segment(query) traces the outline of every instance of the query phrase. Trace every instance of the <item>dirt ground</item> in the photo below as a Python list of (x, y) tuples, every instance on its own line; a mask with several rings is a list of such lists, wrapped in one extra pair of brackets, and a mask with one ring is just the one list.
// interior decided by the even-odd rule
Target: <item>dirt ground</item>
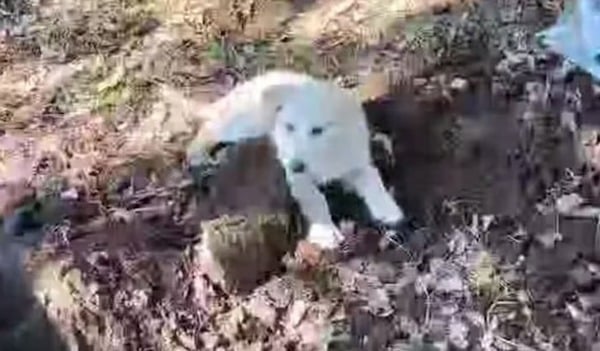
[[(561, 59), (543, 50), (532, 37), (535, 32), (553, 22), (563, 3), (557, 0), (452, 1), (272, 0), (104, 0), (93, 2), (73, 0), (33, 1), (0, 1), (3, 30), (0, 45), (0, 214), (4, 218), (0, 241), (0, 350), (315, 350), (600, 350), (598, 307), (600, 184), (597, 117), (600, 91), (583, 71), (565, 74)], [(371, 227), (360, 202), (332, 187), (327, 200), (348, 237), (346, 255), (307, 268), (294, 258), (297, 240), (304, 230), (271, 148), (264, 139), (228, 147), (199, 187), (183, 165), (184, 146), (197, 126), (186, 98), (203, 104), (223, 95), (239, 81), (275, 67), (288, 67), (335, 80), (361, 97), (373, 134), (373, 151), (384, 180), (414, 224), (411, 236), (382, 238), (378, 228)], [(285, 251), (276, 242), (265, 251), (245, 250), (239, 274), (255, 285), (235, 293), (215, 279), (213, 268), (202, 257), (203, 244), (221, 236), (207, 230), (207, 222), (227, 215), (247, 218), (276, 213), (291, 223), (277, 238), (285, 238)]]

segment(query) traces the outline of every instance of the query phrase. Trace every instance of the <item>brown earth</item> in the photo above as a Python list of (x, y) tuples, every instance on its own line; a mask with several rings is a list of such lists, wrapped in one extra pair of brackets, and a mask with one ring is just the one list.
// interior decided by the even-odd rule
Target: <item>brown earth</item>
[[(256, 287), (245, 293), (232, 293), (216, 282), (200, 253), (207, 234), (201, 231), (201, 222), (227, 214), (258, 215), (281, 212), (295, 221), (298, 217), (270, 148), (260, 140), (228, 148), (215, 173), (199, 190), (181, 163), (182, 143), (189, 137), (188, 110), (158, 87), (136, 94), (148, 76), (203, 101), (225, 92), (237, 81), (257, 70), (263, 60), (245, 38), (221, 38), (226, 57), (206, 68), (206, 58), (196, 51), (203, 40), (180, 42), (164, 27), (141, 35), (143, 44), (114, 33), (120, 26), (93, 33), (94, 21), (87, 22), (78, 48), (61, 43), (44, 48), (64, 60), (81, 56), (80, 66), (38, 60), (35, 55), (22, 62), (9, 55), (2, 59), (2, 91), (12, 92), (3, 102), (0, 130), (0, 173), (12, 196), (0, 199), (4, 222), (23, 208), (28, 192), (19, 193), (18, 184), (28, 184), (36, 190), (39, 217), (46, 226), (17, 236), (2, 232), (0, 252), (0, 344), (3, 350), (240, 350), (596, 350), (599, 346), (597, 314), (598, 234), (595, 207), (599, 199), (595, 116), (599, 104), (588, 79), (578, 74), (573, 81), (558, 76), (546, 90), (546, 77), (556, 72), (556, 59), (531, 46), (519, 51), (509, 46), (483, 52), (482, 38), (479, 12), (468, 7), (439, 18), (463, 18), (446, 24), (453, 39), (407, 53), (409, 26), (359, 50), (354, 46), (363, 32), (354, 29), (347, 44), (338, 43), (350, 18), (368, 27), (367, 2), (294, 3), (296, 29), (312, 22), (310, 16), (324, 16), (320, 36), (312, 65), (348, 86), (359, 86), (376, 99), (363, 103), (375, 135), (373, 145), (378, 165), (398, 201), (415, 220), (417, 228), (409, 240), (379, 248), (379, 232), (361, 221), (360, 203), (332, 189), (331, 204), (348, 234), (350, 255), (309, 268), (295, 262), (291, 243), (288, 258), (255, 276)], [(255, 37), (268, 38), (281, 30), (279, 21), (252, 22), (252, 1), (231, 5)], [(510, 37), (532, 32), (528, 19), (545, 20), (553, 2), (542, 2), (545, 6), (520, 17), (523, 27), (503, 24), (496, 35)], [(183, 34), (191, 25), (197, 38), (224, 24), (191, 16), (176, 28)], [(568, 121), (580, 104), (582, 109), (574, 140), (560, 121)], [(29, 41), (6, 40), (5, 44), (27, 58)], [(134, 21), (139, 12), (109, 12), (122, 25)], [(108, 55), (102, 60), (92, 59), (85, 45), (94, 45)], [(392, 154), (384, 153), (380, 139), (391, 140)], [(96, 92), (96, 109), (89, 109), (87, 96)], [(200, 14), (200, 3), (190, 2), (189, 13)], [(262, 2), (285, 14), (289, 7)], [(516, 8), (509, 0), (493, 11)], [(342, 60), (355, 48), (357, 61)], [(577, 198), (592, 206), (580, 211)], [(302, 224), (289, 230), (300, 235)], [(256, 274), (252, 266), (241, 276)]]

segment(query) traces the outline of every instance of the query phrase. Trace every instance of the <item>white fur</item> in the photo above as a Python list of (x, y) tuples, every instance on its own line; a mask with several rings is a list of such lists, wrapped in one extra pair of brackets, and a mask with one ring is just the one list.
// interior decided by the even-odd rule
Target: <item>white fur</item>
[[(235, 142), (250, 138), (268, 135), (276, 146), (277, 156), (286, 171), (286, 176), (292, 195), (298, 202), (302, 212), (310, 224), (308, 240), (325, 248), (335, 248), (343, 236), (332, 220), (326, 200), (316, 185), (339, 179), (359, 194), (365, 201), (373, 217), (385, 223), (399, 223), (405, 215), (385, 188), (377, 170), (372, 164), (369, 143), (369, 131), (361, 104), (348, 92), (330, 82), (316, 79), (308, 75), (286, 71), (271, 71), (238, 85), (228, 94), (211, 105), (204, 113), (208, 118), (204, 127), (216, 141)], [(195, 140), (188, 149), (188, 159), (192, 165), (204, 162), (205, 152), (197, 147), (203, 143)], [(298, 173), (292, 171), (292, 165), (298, 162), (304, 163), (306, 171)], [(315, 128), (321, 128), (321, 133), (311, 133)]]

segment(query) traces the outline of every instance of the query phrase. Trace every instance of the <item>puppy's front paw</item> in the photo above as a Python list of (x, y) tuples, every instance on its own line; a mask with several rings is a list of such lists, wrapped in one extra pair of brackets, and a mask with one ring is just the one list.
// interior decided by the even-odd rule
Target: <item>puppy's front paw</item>
[(377, 207), (373, 217), (377, 221), (386, 226), (393, 227), (398, 226), (405, 221), (405, 215), (401, 208), (394, 202), (392, 200), (383, 202)]
[(334, 249), (343, 241), (343, 237), (339, 229), (335, 225), (331, 225), (315, 223), (311, 224), (307, 238), (307, 241), (318, 246), (323, 249)]

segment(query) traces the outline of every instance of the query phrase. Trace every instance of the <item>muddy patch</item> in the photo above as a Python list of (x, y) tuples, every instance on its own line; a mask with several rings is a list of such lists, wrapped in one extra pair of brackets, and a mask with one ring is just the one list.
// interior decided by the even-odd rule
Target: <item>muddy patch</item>
[[(459, 103), (453, 104), (438, 96), (425, 98), (420, 101), (409, 95), (401, 96), (390, 96), (368, 103), (365, 107), (376, 130), (391, 136), (394, 147), (395, 166), (386, 172), (396, 192), (397, 200), (423, 222), (429, 224), (440, 223), (436, 216), (443, 204), (462, 203), (484, 213), (514, 215), (518, 214), (524, 203), (518, 184), (517, 171), (511, 164), (512, 153), (518, 149), (519, 131), (517, 123), (518, 106), (505, 107), (493, 105), (490, 98), (478, 96), (476, 91), (490, 88), (483, 83), (474, 81), (472, 91), (461, 92), (456, 98)], [(475, 105), (479, 111), (473, 111)]]

